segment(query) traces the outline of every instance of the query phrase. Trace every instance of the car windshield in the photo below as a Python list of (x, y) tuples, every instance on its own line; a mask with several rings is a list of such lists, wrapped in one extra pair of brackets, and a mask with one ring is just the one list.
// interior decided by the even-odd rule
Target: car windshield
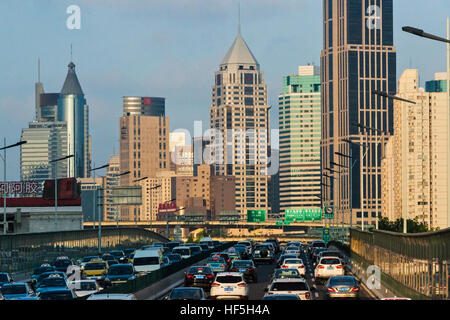
[(298, 270), (296, 269), (278, 269), (275, 273), (275, 277), (278, 278), (284, 278), (299, 277), (301, 276)]
[(86, 257), (85, 256), (82, 260), (82, 262), (88, 262), (95, 258), (99, 258), (98, 257), (90, 256)]
[(352, 277), (332, 277), (330, 280), (330, 284), (331, 286), (340, 285), (347, 285), (356, 286), (356, 282), (354, 278)]
[(223, 263), (221, 264), (225, 263), (225, 260), (221, 257), (210, 257), (212, 258), (208, 258), (206, 262), (207, 263)]
[(256, 247), (255, 250), (269, 250), (270, 246), (269, 248), (269, 245), (260, 245)]
[(133, 268), (132, 266), (128, 265), (115, 265), (111, 267), (108, 272), (108, 275), (127, 275), (132, 274), (134, 273)]
[(60, 260), (56, 260), (54, 264), (57, 267), (66, 267), (71, 264), (71, 261), (66, 259), (62, 259)]
[(253, 262), (251, 261), (234, 261), (233, 263), (233, 267), (253, 267)]
[(216, 278), (216, 282), (223, 283), (237, 283), (242, 282), (242, 277), (240, 276), (235, 276), (230, 275), (226, 276), (217, 276)]
[(123, 250), (126, 255), (133, 253), (136, 249), (132, 248), (128, 249), (125, 249)]
[(133, 264), (136, 266), (149, 265), (158, 265), (160, 264), (159, 257), (139, 257), (141, 258), (136, 258), (133, 260)]
[(27, 294), (26, 286), (24, 285), (9, 285), (7, 286), (3, 286), (1, 289), (1, 293), (5, 295), (12, 294)]
[(85, 269), (86, 270), (101, 270), (106, 269), (106, 263), (102, 262), (97, 262), (99, 263), (90, 263), (86, 264)]
[(188, 274), (211, 274), (212, 272), (211, 268), (207, 267), (191, 267), (188, 272)]
[(74, 298), (73, 297), (70, 291), (61, 291), (57, 292), (46, 292), (40, 293), (39, 297), (40, 297), (41, 300), (71, 300)]
[(8, 276), (5, 274), (0, 274), (0, 282), (9, 282)]
[(41, 281), (40, 287), (66, 287), (66, 283), (64, 279), (60, 277), (57, 277), (53, 278), (47, 278)]
[(199, 289), (174, 289), (171, 294), (170, 297), (170, 299), (201, 299), (202, 297), (201, 290)]
[(185, 255), (189, 256), (190, 254), (190, 250), (188, 248), (184, 249), (178, 248), (180, 249), (175, 249), (174, 248), (173, 253), (178, 253), (182, 255), (182, 256)]
[(123, 257), (123, 252), (121, 251), (111, 251), (110, 254), (117, 258)]
[(96, 284), (95, 281), (80, 281), (82, 282), (74, 283), (74, 287), (76, 291), (93, 291), (97, 290)]
[(285, 259), (284, 262), (284, 264), (302, 264), (302, 260), (298, 259)]
[(320, 264), (331, 265), (336, 264), (340, 264), (340, 260), (336, 258), (328, 258), (324, 259), (321, 259)]
[(321, 253), (322, 258), (323, 257), (328, 256), (338, 257), (341, 257), (341, 254), (338, 252), (333, 252), (325, 251)]
[(301, 282), (297, 281), (295, 282), (276, 282), (272, 284), (270, 291), (306, 291), (308, 290), (307, 286), (305, 282)]

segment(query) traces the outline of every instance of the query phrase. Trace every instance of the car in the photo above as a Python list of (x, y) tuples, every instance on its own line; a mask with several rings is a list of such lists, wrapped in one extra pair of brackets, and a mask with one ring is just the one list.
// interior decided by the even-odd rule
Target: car
[(7, 283), (3, 285), (0, 289), (1, 292), (5, 300), (10, 300), (16, 298), (20, 298), (31, 297), (35, 296), (35, 294), (31, 287), (28, 283), (22, 282), (17, 282), (15, 283)]
[(319, 247), (314, 249), (313, 249), (311, 261), (313, 264), (317, 264), (319, 260), (318, 258), (320, 253), (328, 251), (328, 249), (327, 248)]
[(180, 254), (176, 254), (170, 253), (165, 256), (169, 259), (170, 263), (173, 263), (180, 262), (182, 259)]
[(125, 248), (127, 249), (123, 249), (123, 251), (128, 261), (128, 263), (132, 263), (132, 261), (130, 261), (130, 257), (132, 260), (132, 257), (133, 253), (137, 250), (134, 248)]
[(260, 244), (263, 245), (267, 245), (272, 251), (275, 256), (278, 252), (277, 253), (276, 249), (275, 245), (271, 242), (264, 242)]
[(83, 270), (85, 265), (89, 262), (93, 260), (100, 260), (102, 259), (98, 256), (87, 256), (83, 257), (81, 261), (79, 263), (80, 268)]
[(69, 266), (73, 266), (74, 264), (72, 260), (65, 256), (57, 257), (53, 265), (57, 271), (59, 271), (67, 273)]
[(136, 250), (133, 260), (133, 266), (135, 271), (141, 273), (146, 273), (154, 271), (160, 269), (163, 265), (163, 252), (161, 248), (152, 247), (154, 248), (142, 250)]
[(214, 257), (210, 257), (206, 260), (205, 265), (206, 267), (210, 267), (213, 272), (215, 273), (219, 272), (223, 272), (227, 270), (227, 265), (225, 259), (219, 256), (212, 256)]
[(135, 279), (135, 274), (134, 269), (132, 264), (117, 264), (112, 266), (108, 270), (108, 272), (104, 280), (106, 285), (112, 285), (121, 283), (125, 283), (127, 282)]
[(232, 247), (228, 249), (227, 252), (226, 252), (230, 260), (229, 265), (235, 260), (239, 260), (240, 258), (240, 254), (237, 252), (236, 251), (234, 247)]
[(202, 253), (202, 248), (198, 245), (191, 245), (190, 247), (192, 255), (197, 255), (201, 253)]
[(77, 297), (83, 297), (88, 296), (92, 294), (94, 294), (100, 291), (100, 288), (96, 280), (73, 280), (75, 281), (70, 281), (68, 285), (68, 288), (74, 290), (75, 293)]
[(328, 279), (326, 286), (327, 288), (327, 295), (328, 299), (341, 298), (349, 298), (358, 299), (360, 290), (360, 283), (355, 277), (351, 276), (333, 276)]
[(303, 263), (302, 259), (296, 258), (288, 258), (284, 259), (282, 266), (281, 264), (281, 269), (296, 269), (299, 271), (300, 275), (305, 276), (306, 271), (304, 270), (306, 269), (304, 264)]
[(8, 274), (10, 273), (2, 272), (0, 274), (0, 288), (5, 284), (7, 284), (13, 282), (13, 278)]
[(209, 291), (214, 280), (214, 273), (210, 267), (200, 266), (192, 266), (185, 274), (184, 283), (184, 287), (190, 287), (192, 286), (197, 287), (201, 287)]
[(180, 246), (172, 249), (172, 253), (177, 253), (181, 255), (182, 259), (186, 259), (191, 257), (192, 255), (192, 251), (190, 247), (188, 246)]
[(312, 254), (314, 249), (317, 248), (322, 247), (320, 248), (325, 248), (327, 247), (325, 242), (322, 240), (313, 240), (310, 244), (308, 248), (309, 253), (311, 260), (312, 258)]
[(116, 260), (116, 258), (112, 255), (108, 253), (106, 253), (101, 256), (101, 260), (107, 261), (108, 260)]
[(205, 294), (203, 289), (202, 288), (194, 287), (179, 287), (172, 289), (171, 293), (166, 297), (166, 300), (206, 300)]
[(250, 255), (252, 252), (252, 243), (249, 241), (238, 241), (237, 245), (242, 245), (246, 246), (247, 250), (247, 251)]
[(200, 243), (199, 245), (202, 249), (202, 251), (206, 251), (210, 250), (208, 244), (204, 243)]
[(89, 300), (137, 300), (136, 296), (133, 294), (111, 294), (107, 293), (105, 294), (95, 294), (91, 295), (86, 299)]
[(281, 252), (281, 247), (277, 239), (269, 239), (264, 242), (268, 243), (272, 243), (274, 245), (275, 251), (276, 254), (280, 252)]
[(281, 254), (279, 257), (278, 261), (277, 259), (277, 268), (281, 268), (281, 266), (284, 262), (284, 260), (288, 258), (291, 259), (296, 259), (297, 257), (297, 255), (293, 254)]
[(249, 290), (248, 286), (243, 277), (243, 273), (231, 272), (224, 272), (222, 273), (218, 273), (211, 287), (210, 294), (210, 299), (243, 299), (247, 300), (248, 298)]
[(305, 279), (275, 279), (264, 291), (266, 292), (265, 296), (275, 294), (283, 293), (290, 294), (294, 294), (298, 296), (300, 300), (311, 300), (311, 291)]
[(239, 272), (243, 274), (244, 278), (247, 282), (251, 280), (254, 284), (258, 282), (258, 277), (256, 268), (253, 261), (251, 260), (235, 260), (232, 264), (229, 271), (232, 272)]
[(335, 257), (339, 257), (341, 261), (344, 265), (346, 264), (346, 260), (344, 256), (341, 252), (337, 251), (327, 250), (325, 251), (320, 251), (318, 254), (317, 259), (319, 259), (323, 257), (327, 257), (330, 256)]
[(108, 265), (106, 261), (100, 260), (92, 260), (86, 264), (83, 270), (83, 274), (85, 278), (94, 280), (103, 281), (105, 277), (108, 272)]
[(302, 300), (295, 294), (270, 294), (272, 295), (267, 295), (262, 298), (262, 300)]
[(217, 240), (213, 240), (213, 243), (214, 247), (218, 247), (222, 245), (222, 243), (221, 242)]
[(38, 296), (39, 300), (73, 300), (77, 298), (76, 294), (73, 289), (65, 288), (53, 288), (46, 291), (38, 293)]
[(214, 249), (216, 246), (213, 241), (210, 237), (204, 237), (200, 239), (199, 243), (202, 244), (207, 244), (209, 248), (210, 249)]
[[(50, 265), (51, 264), (43, 264), (39, 267), (34, 269), (31, 276), (31, 279), (33, 283), (36, 283), (38, 276), (46, 272), (55, 271), (56, 269), (55, 267)], [(2, 277), (0, 273), (0, 287), (1, 285), (1, 277)]]
[(275, 254), (273, 250), (272, 251), (272, 246), (268, 244), (259, 244), (261, 245), (256, 245), (253, 251), (253, 256), (252, 258), (255, 263), (262, 262), (273, 264), (275, 260)]
[(303, 278), (298, 269), (275, 269), (271, 276), (270, 281), (271, 282), (276, 279), (291, 279), (296, 278), (300, 279)]
[(68, 278), (66, 277), (66, 273), (58, 271), (48, 271), (50, 272), (45, 272), (41, 274), (36, 278), (36, 282), (34, 284), (32, 281), (32, 285), (35, 290), (39, 287), (41, 282), (45, 279), (51, 276), (60, 276), (64, 278)]
[(224, 259), (227, 264), (228, 268), (230, 267), (232, 262), (230, 257), (228, 253), (220, 252), (216, 252), (211, 255), (212, 256), (216, 256), (216, 255), (221, 257), (224, 258)]
[(298, 256), (296, 257), (300, 257), (301, 253), (300, 246), (290, 245), (285, 247), (284, 254), (292, 254)]
[(314, 275), (315, 281), (319, 282), (322, 280), (330, 278), (332, 276), (341, 276), (345, 275), (344, 265), (343, 265), (338, 257), (322, 257), (314, 270)]
[(40, 293), (52, 290), (59, 289), (67, 289), (68, 285), (67, 278), (57, 274), (53, 274), (41, 280), (37, 285), (36, 289), (36, 293)]
[(108, 262), (107, 263), (108, 267), (109, 268), (114, 265), (119, 264), (120, 264), (119, 261), (118, 261), (115, 259), (109, 259), (104, 261)]
[(127, 259), (125, 253), (121, 250), (113, 250), (108, 253), (111, 254), (117, 260), (121, 263), (127, 263)]
[(174, 248), (178, 246), (180, 246), (183, 244), (179, 241), (171, 241), (165, 244), (168, 248), (172, 250)]
[(243, 245), (237, 245), (233, 246), (238, 254), (239, 252), (240, 259), (246, 260), (250, 258), (250, 254), (247, 249), (247, 246), (242, 244)]

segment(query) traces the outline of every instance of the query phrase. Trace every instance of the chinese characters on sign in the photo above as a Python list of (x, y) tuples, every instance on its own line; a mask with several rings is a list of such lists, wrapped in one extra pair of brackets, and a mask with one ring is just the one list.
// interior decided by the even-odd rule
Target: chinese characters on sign
[(39, 186), (37, 182), (35, 181), (21, 181), (17, 182), (14, 182), (0, 183), (0, 193), (1, 195), (6, 194), (7, 196), (10, 195), (14, 195), (16, 196), (26, 194), (31, 194), (35, 195), (38, 194), (39, 190)]

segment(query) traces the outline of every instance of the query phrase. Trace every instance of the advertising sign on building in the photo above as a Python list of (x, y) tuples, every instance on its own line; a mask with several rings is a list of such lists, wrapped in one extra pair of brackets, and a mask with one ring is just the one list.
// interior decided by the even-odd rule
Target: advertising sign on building
[(27, 195), (34, 195), (38, 194), (39, 190), (39, 184), (35, 181), (19, 181), (15, 182), (16, 181), (12, 182), (0, 183), (0, 194), (3, 196), (6, 192), (6, 196), (17, 196), (26, 194)]

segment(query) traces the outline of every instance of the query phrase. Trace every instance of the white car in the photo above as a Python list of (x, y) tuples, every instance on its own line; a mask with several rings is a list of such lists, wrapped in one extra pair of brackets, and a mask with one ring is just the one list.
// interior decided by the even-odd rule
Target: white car
[(77, 296), (78, 297), (82, 297), (94, 294), (99, 292), (100, 288), (96, 280), (77, 280), (69, 282), (68, 287), (70, 289), (74, 290)]
[(315, 266), (314, 276), (316, 280), (324, 279), (328, 279), (332, 276), (341, 276), (345, 275), (345, 271), (344, 266), (340, 258), (336, 257), (324, 257), (320, 259), (320, 260), (316, 267)]
[(300, 275), (305, 276), (305, 267), (302, 260), (297, 258), (297, 259), (288, 258), (287, 260), (286, 258), (281, 266), (281, 268), (286, 269), (296, 269), (299, 271)]
[(244, 280), (242, 273), (234, 272), (222, 272), (217, 274), (215, 279), (211, 286), (210, 295), (210, 299), (234, 299), (232, 300), (241, 299), (248, 299), (249, 290), (247, 284)]
[(311, 291), (305, 279), (275, 279), (265, 290), (266, 294), (264, 295), (266, 296), (274, 294), (294, 294), (298, 296), (300, 300), (311, 300)]
[(293, 254), (299, 256), (301, 252), (300, 247), (293, 245), (289, 245), (291, 246), (287, 246), (284, 251), (285, 254)]

